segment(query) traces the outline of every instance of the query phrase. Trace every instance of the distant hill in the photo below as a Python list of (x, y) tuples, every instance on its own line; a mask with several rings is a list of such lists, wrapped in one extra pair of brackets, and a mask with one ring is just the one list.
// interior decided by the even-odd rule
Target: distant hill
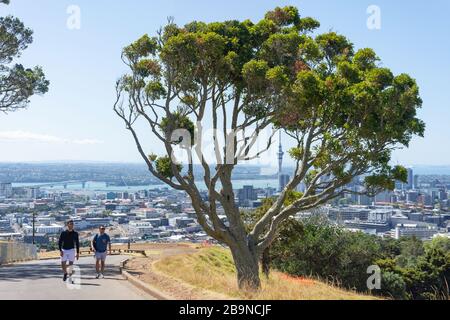
[(440, 166), (433, 166), (421, 165), (417, 165), (412, 167), (414, 174), (423, 175), (450, 175), (450, 165)]

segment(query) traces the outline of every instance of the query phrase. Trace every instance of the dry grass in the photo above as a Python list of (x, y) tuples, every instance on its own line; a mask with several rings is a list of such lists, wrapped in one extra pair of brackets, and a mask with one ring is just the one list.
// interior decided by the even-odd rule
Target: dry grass
[(302, 278), (294, 278), (280, 272), (273, 271), (270, 278), (266, 280), (262, 275), (262, 289), (256, 293), (249, 291), (242, 291), (238, 290), (234, 265), (230, 254), (228, 250), (217, 247), (205, 248), (194, 254), (186, 254), (167, 257), (155, 262), (155, 268), (164, 273), (193, 285), (204, 289), (221, 293), (231, 297), (243, 299), (270, 300), (360, 300), (377, 299), (373, 296), (358, 294), (351, 291), (344, 290), (332, 285), (324, 283), (314, 279)]
[[(192, 243), (137, 243), (132, 243), (129, 249), (138, 250), (144, 250), (147, 255), (154, 255), (158, 256), (163, 254), (165, 250), (172, 249), (181, 249), (185, 248), (187, 249), (191, 248), (194, 249), (200, 246)], [(41, 251), (37, 253), (39, 259), (53, 259), (60, 258), (60, 251)], [(113, 244), (112, 247), (113, 250), (117, 250), (119, 249), (124, 250), (128, 249), (128, 244)], [(82, 248), (79, 250), (83, 251), (90, 250), (87, 246), (86, 248)], [(87, 256), (83, 252), (82, 256)]]

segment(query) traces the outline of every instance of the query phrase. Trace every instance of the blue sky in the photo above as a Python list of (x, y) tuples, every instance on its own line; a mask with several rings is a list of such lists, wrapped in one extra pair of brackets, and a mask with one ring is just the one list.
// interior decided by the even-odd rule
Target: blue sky
[[(385, 65), (397, 73), (407, 72), (416, 78), (420, 86), (424, 105), (419, 115), (427, 124), (426, 139), (415, 139), (408, 150), (396, 152), (392, 161), (408, 165), (422, 164), (435, 165), (450, 165), (449, 137), (450, 99), (450, 18), (450, 2), (446, 0), (421, 1), (347, 0), (264, 1), (250, 0), (210, 1), (203, 0), (153, 1), (61, 0), (13, 0), (10, 6), (0, 6), (0, 15), (13, 14), (34, 30), (34, 42), (19, 60), (27, 66), (42, 65), (51, 84), (49, 93), (42, 97), (34, 97), (29, 109), (7, 115), (0, 114), (0, 161), (94, 160), (99, 161), (125, 161), (136, 162), (140, 160), (132, 140), (122, 123), (112, 111), (115, 81), (126, 70), (120, 59), (121, 48), (146, 33), (154, 34), (159, 27), (165, 24), (167, 17), (172, 16), (179, 25), (193, 20), (214, 21), (249, 18), (253, 20), (261, 19), (265, 12), (279, 5), (296, 5), (304, 16), (313, 16), (322, 23), (320, 31), (333, 30), (348, 36), (356, 48), (371, 47), (375, 49)], [(381, 10), (381, 30), (369, 30), (366, 25), (368, 15), (366, 11), (369, 5), (378, 5)], [(68, 17), (67, 8), (71, 5), (77, 5), (81, 10), (81, 30), (71, 30), (66, 27)]]

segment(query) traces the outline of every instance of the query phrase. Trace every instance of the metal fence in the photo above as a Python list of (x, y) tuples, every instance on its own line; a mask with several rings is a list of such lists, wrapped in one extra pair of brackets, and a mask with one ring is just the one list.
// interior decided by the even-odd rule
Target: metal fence
[(38, 258), (36, 245), (22, 243), (16, 242), (0, 242), (0, 265), (15, 262), (31, 260), (34, 260)]

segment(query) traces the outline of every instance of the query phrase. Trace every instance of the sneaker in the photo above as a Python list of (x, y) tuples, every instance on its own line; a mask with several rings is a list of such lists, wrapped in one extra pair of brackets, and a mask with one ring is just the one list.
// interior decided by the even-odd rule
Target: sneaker
[(99, 279), (100, 278), (100, 274), (99, 272), (96, 276), (96, 279)]
[(104, 279), (104, 275), (102, 274), (100, 274), (101, 279)]
[(68, 276), (67, 274), (64, 274), (63, 279), (64, 282), (67, 280)]

